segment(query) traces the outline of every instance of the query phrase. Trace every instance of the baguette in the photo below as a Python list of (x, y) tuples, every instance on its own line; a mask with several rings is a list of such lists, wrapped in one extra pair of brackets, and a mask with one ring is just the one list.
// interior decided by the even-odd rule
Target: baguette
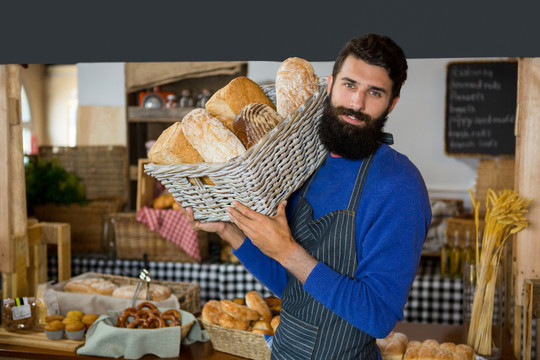
[(148, 156), (150, 161), (157, 164), (169, 164), (194, 163), (203, 162), (203, 159), (197, 151), (186, 139), (183, 133), (182, 127), (180, 122), (175, 122), (174, 124), (165, 129), (150, 149)]

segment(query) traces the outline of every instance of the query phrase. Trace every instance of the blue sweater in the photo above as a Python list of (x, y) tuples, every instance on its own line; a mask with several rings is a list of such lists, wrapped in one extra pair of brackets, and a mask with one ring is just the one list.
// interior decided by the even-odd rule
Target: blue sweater
[[(417, 168), (403, 155), (385, 145), (381, 145), (370, 168), (357, 212), (356, 223), (356, 246), (358, 266), (354, 278), (338, 273), (320, 261), (304, 283), (304, 290), (328, 308), (363, 331), (377, 338), (383, 338), (392, 330), (398, 320), (403, 320), (403, 308), (408, 298), (408, 294), (418, 268), (422, 247), (431, 219), (431, 209), (425, 184)], [(349, 201), (361, 162), (335, 157), (329, 155), (319, 170), (305, 197), (313, 209), (315, 219), (333, 211), (346, 209)], [(249, 271), (279, 297), (287, 282), (287, 273), (281, 265), (265, 255), (247, 238), (234, 253)], [(298, 199), (299, 190), (288, 199), (287, 214), (289, 220)]]

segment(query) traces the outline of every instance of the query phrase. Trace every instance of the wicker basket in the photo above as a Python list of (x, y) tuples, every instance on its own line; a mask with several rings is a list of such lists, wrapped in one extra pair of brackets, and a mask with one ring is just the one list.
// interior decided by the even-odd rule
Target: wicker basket
[[(194, 263), (198, 261), (187, 254), (179, 247), (175, 244), (165, 239), (155, 232), (151, 231), (143, 224), (137, 221), (135, 211), (128, 213), (117, 213), (112, 215), (114, 222), (116, 253), (117, 258), (124, 259), (140, 259), (144, 253), (148, 256), (148, 260), (153, 261), (168, 261)], [(208, 233), (202, 231), (198, 232), (199, 247), (202, 261), (208, 256), (209, 248)]]
[(49, 204), (41, 205), (36, 205), (33, 207), (34, 215), (39, 221), (48, 222), (61, 222), (70, 224), (71, 244), (71, 249), (73, 253), (99, 252), (103, 252), (103, 243), (105, 223), (105, 217), (110, 214), (122, 211), (124, 204), (124, 200), (93, 200), (87, 205), (72, 204), (68, 205)]
[(271, 356), (271, 352), (264, 339), (264, 335), (233, 329), (228, 329), (202, 320), (203, 325), (209, 336), (212, 343), (213, 348), (218, 351), (235, 355), (250, 359), (261, 360), (268, 360)]
[[(327, 152), (317, 136), (317, 122), (323, 112), (323, 104), (326, 97), (326, 81), (321, 79), (318, 91), (292, 114), (281, 122), (245, 153), (226, 162), (167, 165), (162, 165), (151, 163), (145, 165), (145, 172), (160, 181), (183, 207), (193, 207), (195, 218), (201, 221), (231, 221), (225, 209), (231, 206), (232, 201), (236, 200), (256, 211), (266, 215), (273, 215), (279, 203), (301, 186), (323, 161)], [(275, 104), (275, 86), (262, 86), (263, 90)], [(203, 185), (199, 178), (208, 176), (215, 185)]]
[[(162, 285), (170, 288), (173, 294), (178, 297), (180, 308), (185, 311), (195, 314), (201, 311), (200, 292), (200, 285), (194, 282), (190, 283), (175, 282), (169, 281), (152, 280), (152, 283)], [(96, 273), (97, 276), (110, 281), (120, 286), (127, 285), (135, 285), (139, 283), (139, 278), (127, 277), (123, 276), (99, 273)]]

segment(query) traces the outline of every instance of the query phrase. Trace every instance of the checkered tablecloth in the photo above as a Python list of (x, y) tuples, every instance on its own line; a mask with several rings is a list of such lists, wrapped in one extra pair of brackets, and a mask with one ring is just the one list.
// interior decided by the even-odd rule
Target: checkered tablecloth
[[(142, 268), (147, 268), (153, 279), (160, 280), (183, 282), (198, 282), (201, 287), (201, 302), (204, 303), (211, 299), (242, 297), (250, 290), (258, 290), (264, 297), (273, 294), (241, 265), (233, 264), (213, 264), (162, 262), (151, 262), (144, 263), (140, 260), (129, 260), (92, 257), (72, 257), (72, 276), (87, 272), (94, 272), (124, 276), (137, 277)], [(449, 324), (462, 324), (462, 279), (444, 278), (440, 276), (438, 262), (434, 261), (423, 261), (412, 287), (404, 312), (405, 321), (425, 322)], [(49, 280), (57, 280), (57, 259), (55, 255), (49, 255), (48, 274)]]

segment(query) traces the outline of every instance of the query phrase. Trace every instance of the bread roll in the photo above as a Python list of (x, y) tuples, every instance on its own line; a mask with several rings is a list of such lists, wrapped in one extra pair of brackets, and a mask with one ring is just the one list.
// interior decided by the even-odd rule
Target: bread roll
[(264, 320), (259, 320), (252, 323), (252, 332), (261, 334), (270, 335), (274, 335), (274, 331), (271, 326), (270, 323)]
[(259, 85), (250, 79), (244, 76), (240, 76), (232, 80), (226, 85), (213, 94), (211, 98), (206, 102), (205, 107), (210, 113), (224, 123), (229, 130), (233, 132), (233, 122), (237, 114), (247, 105), (254, 103), (263, 103), (275, 109), (275, 106), (262, 90)]
[(217, 325), (219, 325), (219, 319), (221, 315), (222, 311), (221, 306), (219, 301), (215, 300), (208, 300), (210, 301), (206, 302), (202, 309), (202, 319), (207, 322)]
[(248, 330), (250, 327), (250, 322), (246, 320), (242, 320), (235, 317), (226, 312), (222, 312), (219, 317), (218, 324), (223, 327), (231, 329), (243, 330), (244, 331)]
[(220, 302), (221, 307), (223, 311), (240, 320), (248, 321), (258, 320), (260, 316), (258, 312), (243, 305), (238, 304), (226, 299), (222, 299)]
[(206, 162), (224, 162), (230, 159), (243, 154), (246, 150), (236, 135), (232, 132), (208, 111), (201, 108), (190, 111), (183, 119), (181, 123), (184, 135), (188, 141), (198, 152)]
[(237, 115), (233, 122), (233, 128), (235, 133), (247, 149), (257, 143), (265, 134), (276, 126), (282, 119), (280, 115), (271, 107), (265, 104), (259, 103), (253, 103), (244, 107)]
[(408, 339), (406, 335), (402, 333), (392, 331), (386, 338), (382, 339), (377, 339), (376, 342), (380, 350), (383, 360), (401, 360), (405, 353), (408, 343)]
[(277, 72), (275, 85), (276, 93), (276, 102), (278, 114), (284, 118), (286, 118), (316, 92), (319, 90), (318, 83), (318, 79), (310, 62), (306, 60), (296, 57), (291, 57), (282, 62)]
[(149, 151), (148, 156), (151, 162), (158, 164), (169, 164), (192, 163), (203, 162), (203, 159), (197, 151), (186, 139), (180, 122), (176, 122), (163, 131)]
[(249, 291), (245, 296), (245, 300), (247, 307), (251, 309), (256, 311), (265, 322), (270, 323), (272, 317), (272, 313), (269, 307), (265, 301), (260, 294), (256, 291)]
[[(150, 301), (162, 301), (167, 299), (171, 296), (171, 292), (170, 288), (162, 285), (150, 283)], [(119, 287), (113, 291), (112, 295), (116, 297), (132, 299), (136, 289), (136, 285), (125, 285)], [(138, 294), (137, 299), (144, 300), (146, 299), (146, 294), (147, 290), (146, 286), (142, 286)]]
[(69, 292), (91, 294), (112, 295), (113, 291), (119, 286), (110, 281), (100, 278), (83, 278), (69, 281), (64, 287), (64, 291)]
[(274, 331), (275, 332), (280, 322), (280, 315), (277, 315), (273, 317), (270, 323), (270, 324)]

